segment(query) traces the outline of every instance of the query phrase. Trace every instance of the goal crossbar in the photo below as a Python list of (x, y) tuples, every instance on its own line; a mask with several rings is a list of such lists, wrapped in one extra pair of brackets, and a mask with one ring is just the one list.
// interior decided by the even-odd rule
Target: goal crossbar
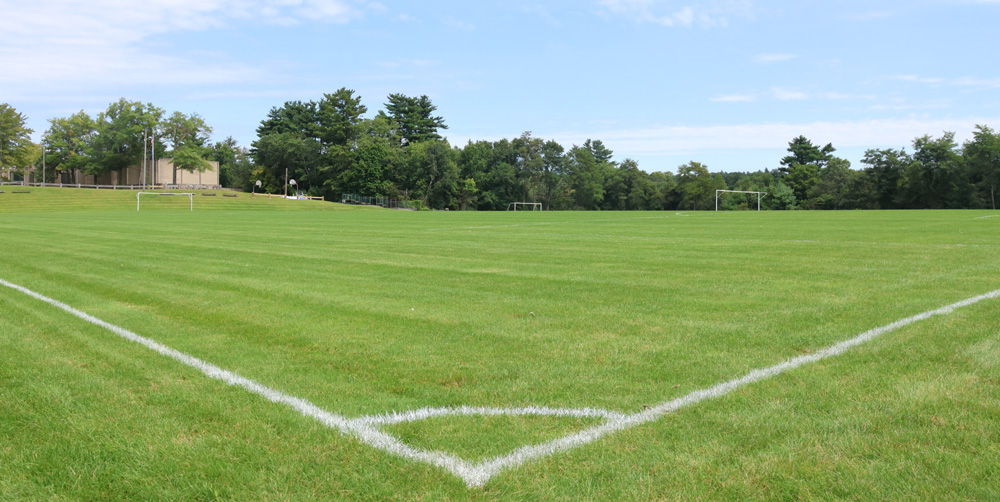
[(141, 194), (142, 195), (185, 195), (189, 197), (190, 205), (190, 211), (194, 212), (193, 211), (193, 201), (194, 193), (167, 192), (139, 192), (136, 194), (137, 198), (137, 213), (140, 209), (139, 204)]
[(719, 209), (719, 205), (718, 202), (720, 193), (736, 193), (753, 194), (757, 194), (757, 210), (760, 211), (760, 205), (761, 197), (767, 194), (767, 192), (753, 191), (726, 190), (720, 190), (716, 190), (715, 199), (715, 206), (716, 213)]

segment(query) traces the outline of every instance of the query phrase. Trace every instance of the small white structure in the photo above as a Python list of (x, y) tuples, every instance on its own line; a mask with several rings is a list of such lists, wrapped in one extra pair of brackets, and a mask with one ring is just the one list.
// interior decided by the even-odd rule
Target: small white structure
[(760, 211), (760, 205), (761, 197), (767, 194), (767, 192), (749, 191), (723, 190), (716, 190), (715, 202), (715, 206), (716, 213), (719, 209), (719, 199), (720, 193), (738, 193), (753, 194), (757, 194), (757, 210)]
[(164, 195), (168, 196), (179, 195), (185, 195), (189, 197), (190, 201), (190, 211), (194, 212), (193, 211), (193, 199), (194, 193), (165, 192), (141, 192), (141, 191), (136, 194), (137, 198), (137, 213), (140, 209), (139, 204), (141, 195), (158, 195), (156, 196)]
[(534, 211), (542, 211), (542, 204), (535, 202), (512, 202), (508, 205), (507, 210), (509, 211), (513, 210), (515, 212), (519, 210), (519, 206), (521, 211), (527, 210)]

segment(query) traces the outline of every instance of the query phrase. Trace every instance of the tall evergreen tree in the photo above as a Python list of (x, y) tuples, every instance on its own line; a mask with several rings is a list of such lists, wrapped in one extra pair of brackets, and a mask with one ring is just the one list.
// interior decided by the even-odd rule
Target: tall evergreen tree
[(378, 113), (388, 115), (399, 127), (398, 134), (401, 140), (401, 144), (406, 145), (423, 141), (442, 139), (437, 130), (447, 128), (442, 117), (433, 115), (437, 108), (425, 94), (419, 97), (411, 97), (400, 94), (389, 94), (385, 112)]

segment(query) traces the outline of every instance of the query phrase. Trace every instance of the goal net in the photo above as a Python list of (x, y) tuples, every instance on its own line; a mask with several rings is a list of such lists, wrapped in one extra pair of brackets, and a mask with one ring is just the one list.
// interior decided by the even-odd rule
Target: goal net
[[(767, 194), (767, 192), (751, 191), (725, 190), (716, 190), (715, 203), (716, 211), (719, 211), (719, 203), (720, 195), (728, 193), (737, 194), (756, 194), (756, 205), (757, 211), (761, 211), (760, 202), (762, 197)], [(748, 209), (753, 209), (750, 207), (750, 203), (747, 203)]]
[(189, 196), (189, 210), (193, 212), (193, 199), (194, 193), (165, 192), (137, 192), (137, 211), (140, 211), (140, 204), (141, 196), (145, 195), (150, 196)]
[(509, 211), (523, 211), (527, 210), (532, 211), (542, 211), (542, 204), (535, 202), (510, 202), (507, 209)]

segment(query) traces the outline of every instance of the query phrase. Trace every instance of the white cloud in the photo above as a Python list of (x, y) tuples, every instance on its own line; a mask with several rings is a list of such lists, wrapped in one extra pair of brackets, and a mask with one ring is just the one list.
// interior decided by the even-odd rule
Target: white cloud
[(824, 144), (830, 142), (836, 147), (899, 147), (909, 145), (914, 138), (928, 134), (937, 135), (944, 131), (954, 131), (959, 141), (969, 138), (976, 124), (1000, 123), (1000, 118), (969, 117), (957, 119), (938, 119), (916, 118), (860, 120), (831, 122), (785, 123), (754, 123), (706, 126), (675, 126), (620, 130), (591, 131), (583, 133), (564, 132), (552, 135), (541, 133), (540, 137), (553, 137), (564, 145), (581, 144), (586, 138), (599, 138), (622, 155), (669, 155), (719, 151), (773, 148), (785, 148), (791, 138), (802, 134)]
[(704, 28), (729, 26), (731, 17), (751, 17), (751, 2), (747, 0), (693, 0), (692, 4), (674, 8), (670, 2), (661, 0), (599, 0), (598, 4), (603, 8), (604, 12), (631, 19), (636, 22), (657, 24), (668, 27), (689, 27), (696, 25)]
[(788, 61), (796, 58), (797, 56), (793, 54), (760, 54), (754, 57), (754, 61), (758, 63), (775, 63)]
[(896, 80), (929, 84), (939, 84), (944, 82), (944, 79), (940, 78), (928, 77), (921, 77), (917, 75), (900, 75), (892, 77), (892, 79)]
[(710, 101), (714, 102), (735, 103), (740, 103), (753, 102), (757, 100), (757, 96), (753, 94), (731, 94), (729, 95), (723, 95), (711, 98)]
[(4, 61), (4, 70), (0, 75), (0, 82), (8, 82), (7, 93), (14, 84), (27, 90), (53, 85), (74, 86), (112, 81), (116, 83), (180, 84), (233, 82), (257, 77), (258, 71), (248, 66), (216, 61), (200, 64), (178, 54), (165, 55), (142, 45), (149, 37), (177, 32), (218, 29), (235, 20), (251, 20), (264, 23), (289, 25), (309, 21), (315, 22), (344, 23), (362, 14), (355, 6), (362, 3), (343, 0), (149, 0), (139, 3), (116, 0), (92, 0), (85, 2), (69, 0), (35, 0), (31, 2), (2, 2), (5, 31), (0, 47), (0, 60)]
[(306, 0), (294, 8), (294, 12), (302, 17), (313, 20), (326, 21), (338, 23), (343, 23), (358, 15), (353, 7), (341, 0)]
[(874, 99), (869, 96), (858, 97), (843, 93), (837, 92), (807, 92), (796, 89), (781, 87), (773, 87), (767, 93), (759, 92), (751, 92), (728, 94), (720, 95), (709, 99), (713, 102), (732, 103), (738, 103), (755, 102), (764, 99), (770, 99), (782, 101), (825, 100), (846, 100), (858, 98), (867, 100)]
[(449, 17), (444, 20), (445, 25), (449, 26), (449, 27), (463, 31), (473, 31), (477, 28), (475, 25), (458, 19), (454, 17)]
[[(949, 81), (952, 85), (964, 87), (972, 87), (990, 89), (995, 89), (1000, 88), (1000, 78), (989, 78), (987, 79), (975, 77), (959, 77)], [(1000, 0), (997, 0), (999, 4)]]
[(807, 94), (798, 90), (779, 87), (775, 87), (771, 89), (771, 93), (774, 98), (781, 101), (793, 101), (804, 100), (808, 98)]
[(378, 62), (375, 65), (382, 68), (390, 69), (394, 69), (406, 67), (410, 67), (423, 68), (442, 65), (441, 61), (426, 59), (410, 59), (406, 60), (401, 59), (397, 60)]
[(543, 20), (547, 23), (554, 26), (561, 26), (562, 24), (559, 19), (552, 15), (544, 5), (538, 4), (539, 5), (527, 6), (522, 7), (521, 11), (527, 14), (536, 16)]
[(846, 19), (857, 22), (867, 22), (891, 18), (896, 16), (896, 12), (892, 11), (867, 11), (865, 12), (860, 12), (848, 14)]
[[(912, 75), (897, 75), (890, 78), (894, 80), (919, 83), (931, 85), (943, 85), (959, 87), (986, 89), (995, 89), (1000, 88), (1000, 77), (990, 78), (973, 77), (971, 76), (948, 78), (934, 77), (928, 77)], [(1000, 4), (1000, 0), (996, 1)]]

